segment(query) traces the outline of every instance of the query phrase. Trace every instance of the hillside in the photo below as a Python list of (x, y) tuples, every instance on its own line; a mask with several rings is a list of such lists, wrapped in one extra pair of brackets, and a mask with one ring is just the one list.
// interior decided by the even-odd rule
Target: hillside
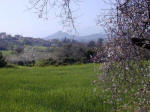
[(59, 31), (55, 33), (48, 36), (44, 38), (42, 38), (46, 40), (57, 39), (62, 40), (66, 38), (72, 39), (82, 42), (87, 42), (92, 41), (90, 40), (96, 41), (100, 38), (105, 39), (106, 37), (103, 33), (99, 33), (93, 34), (82, 36), (75, 36), (65, 32)]
[(7, 33), (0, 33), (0, 50), (6, 50), (11, 49), (17, 46), (23, 46), (27, 45), (32, 46), (42, 46), (46, 47), (55, 46), (59, 46), (61, 40), (62, 41), (66, 39), (66, 38), (70, 40), (73, 40), (85, 43), (87, 43), (92, 40), (95, 41), (96, 41), (101, 38), (105, 40), (105, 35), (103, 34), (93, 34), (85, 36), (81, 36), (77, 37), (78, 36), (72, 37), (74, 36), (70, 35), (67, 33), (59, 31), (60, 32), (56, 32), (56, 33), (46, 37), (47, 38), (36, 38), (28, 37), (24, 37), (20, 35), (14, 35), (14, 36), (6, 34)]
[(50, 44), (50, 42), (43, 39), (37, 38), (28, 37), (24, 37), (20, 35), (14, 35), (16, 36), (9, 35), (5, 33), (0, 33), (0, 50), (6, 50), (12, 48), (14, 48), (16, 46), (22, 46), (26, 45), (37, 46), (43, 46), (48, 47)]
[[(91, 63), (92, 61), (91, 56), (95, 56), (96, 54), (94, 48), (101, 48), (102, 52), (103, 50), (103, 39), (99, 39), (98, 41), (88, 41), (90, 42), (83, 41), (79, 41), (75, 40), (65, 37), (65, 38), (61, 40), (57, 39), (46, 40), (38, 38), (26, 37), (25, 37), (18, 35), (14, 35), (14, 36), (6, 34), (7, 33), (0, 33), (0, 51), (4, 56), (7, 62), (12, 64), (16, 64), (24, 66), (32, 66), (36, 64), (40, 65), (38, 66), (58, 65), (72, 64), (79, 63)], [(95, 34), (93, 37), (97, 37), (98, 38), (100, 36)], [(63, 35), (62, 31), (58, 33), (60, 34), (59, 36)], [(91, 34), (88, 38), (92, 37), (92, 35)], [(66, 32), (65, 35), (67, 36)]]

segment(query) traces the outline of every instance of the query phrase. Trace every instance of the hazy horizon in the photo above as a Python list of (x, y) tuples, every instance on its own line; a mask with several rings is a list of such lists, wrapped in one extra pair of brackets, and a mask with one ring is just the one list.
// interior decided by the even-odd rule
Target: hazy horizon
[[(38, 14), (34, 13), (34, 11), (32, 10), (28, 10), (29, 5), (30, 7), (29, 0), (19, 1), (21, 0), (17, 0), (9, 1), (11, 0), (0, 1), (0, 11), (1, 15), (0, 22), (0, 32), (5, 32), (12, 35), (18, 34), (20, 35), (32, 37), (38, 37), (42, 38), (57, 32), (58, 31), (66, 31), (62, 29), (64, 28), (60, 22), (60, 18), (56, 18), (55, 14), (50, 13), (49, 15), (51, 15), (48, 20), (46, 20), (38, 18)], [(76, 12), (78, 17), (78, 15), (80, 15), (77, 19), (76, 21), (77, 25), (76, 27), (80, 35), (87, 35), (95, 33), (101, 33), (102, 31), (100, 27), (99, 29), (96, 25), (96, 18), (101, 9), (104, 9), (108, 7), (103, 1), (99, 0), (95, 0), (94, 2), (92, 1), (86, 1), (82, 2), (80, 7), (79, 11)]]

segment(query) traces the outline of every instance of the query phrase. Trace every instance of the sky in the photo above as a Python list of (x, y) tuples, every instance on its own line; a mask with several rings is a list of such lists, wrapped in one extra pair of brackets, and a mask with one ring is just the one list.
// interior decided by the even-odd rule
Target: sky
[[(39, 38), (45, 37), (54, 33), (58, 31), (63, 31), (67, 30), (63, 28), (63, 26), (60, 21), (61, 21), (60, 18), (56, 17), (54, 13), (52, 12), (49, 13), (49, 17), (48, 20), (42, 19), (39, 18), (37, 13), (34, 12), (34, 10), (28, 10), (28, 7), (30, 7), (29, 0), (1, 0), (0, 3), (0, 32), (6, 32), (9, 34), (13, 34), (11, 35), (17, 34), (25, 36), (34, 37), (41, 37)], [(76, 7), (77, 10), (76, 11), (74, 14), (75, 17), (77, 17), (76, 21), (75, 19), (76, 27), (80, 35), (88, 35), (94, 33), (98, 33), (102, 31), (102, 28), (96, 26), (96, 18), (99, 13), (102, 9), (107, 9), (109, 6), (101, 0), (82, 0), (80, 3), (80, 7)]]

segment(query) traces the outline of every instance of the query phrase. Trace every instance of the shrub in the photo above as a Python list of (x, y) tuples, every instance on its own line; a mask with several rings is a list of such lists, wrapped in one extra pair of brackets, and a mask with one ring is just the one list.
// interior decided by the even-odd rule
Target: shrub
[(24, 66), (24, 62), (22, 61), (18, 61), (17, 64), (21, 66)]
[(19, 46), (15, 48), (15, 52), (18, 53), (18, 54), (23, 52), (24, 51), (24, 47), (21, 47)]
[(37, 63), (37, 66), (41, 66), (42, 67), (52, 65), (56, 65), (56, 63), (57, 63), (55, 59), (51, 58), (47, 59), (41, 61)]
[(34, 66), (35, 65), (35, 61), (34, 60), (30, 61), (25, 61), (21, 60), (17, 62), (18, 65), (23, 66)]
[(7, 63), (4, 58), (1, 52), (0, 53), (0, 67), (4, 67), (8, 64)]
[(63, 65), (72, 64), (76, 62), (78, 60), (74, 60), (76, 59), (72, 57), (62, 57), (60, 60), (60, 61)]
[(45, 66), (56, 65), (56, 66), (61, 65), (69, 65), (81, 62), (81, 60), (77, 60), (73, 57), (60, 57), (62, 58), (55, 59), (51, 58), (40, 61), (35, 65), (43, 67)]

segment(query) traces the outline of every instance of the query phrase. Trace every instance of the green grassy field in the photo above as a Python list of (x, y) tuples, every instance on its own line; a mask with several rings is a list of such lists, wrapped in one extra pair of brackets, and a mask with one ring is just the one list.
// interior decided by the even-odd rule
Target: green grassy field
[(97, 77), (96, 76), (94, 72), (94, 66), (91, 64), (87, 65), (75, 65), (71, 66), (51, 67), (42, 67), (44, 68), (36, 67), (31, 67), (33, 68), (26, 67), (6, 68), (0, 69), (0, 112), (111, 112), (111, 109), (109, 105), (104, 105), (102, 99), (97, 96), (96, 95), (93, 91), (95, 85), (92, 84), (93, 80)]

